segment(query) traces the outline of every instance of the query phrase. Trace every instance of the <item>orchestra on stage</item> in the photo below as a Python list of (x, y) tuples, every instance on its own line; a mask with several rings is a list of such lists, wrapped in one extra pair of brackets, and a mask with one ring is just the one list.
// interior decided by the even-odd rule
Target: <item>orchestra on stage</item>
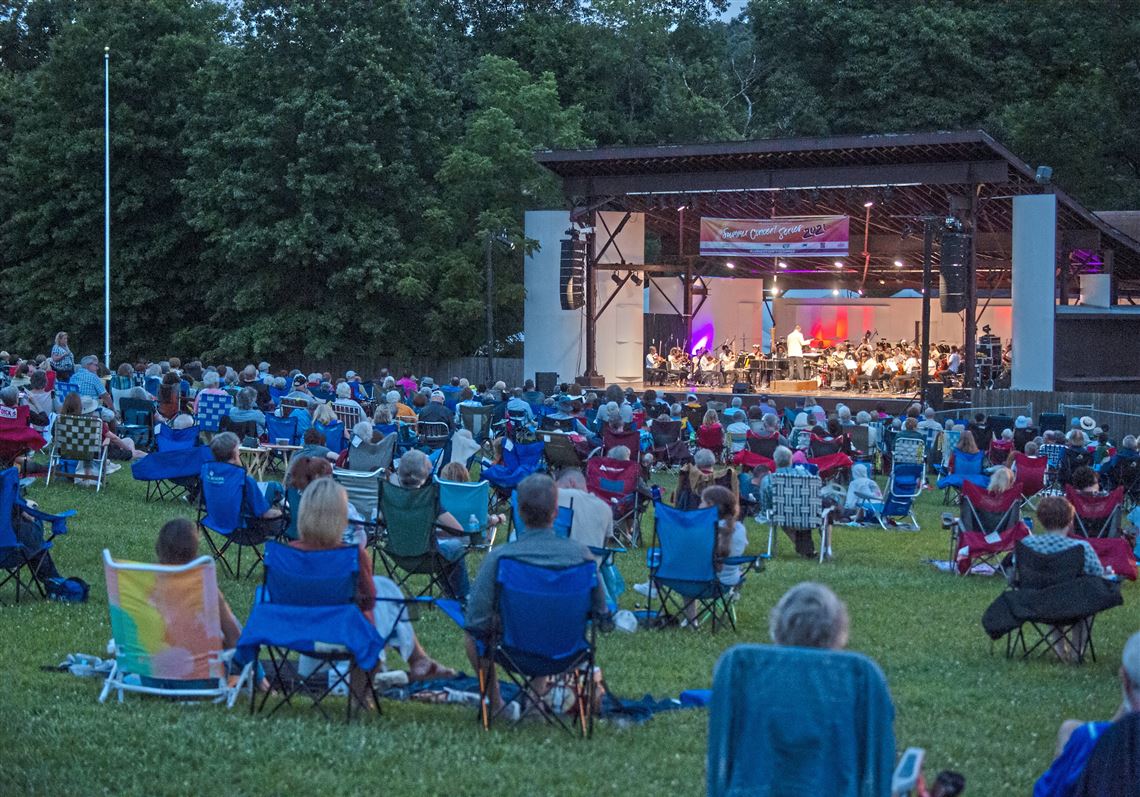
[[(878, 339), (877, 333), (868, 331), (857, 345), (846, 341), (819, 341), (805, 337), (797, 324), (783, 339), (777, 339), (773, 352), (765, 355), (759, 343), (736, 351), (733, 340), (725, 341), (720, 347), (698, 348), (689, 353), (679, 346), (671, 346), (666, 357), (652, 344), (645, 357), (645, 384), (721, 387), (767, 391), (776, 380), (815, 381), (819, 390), (907, 394), (917, 390), (921, 372), (920, 347), (909, 340), (895, 342)], [(987, 330), (980, 340), (976, 360), (976, 384), (997, 388), (1008, 382), (1012, 355), (1010, 343), (1003, 349), (998, 338), (989, 335)], [(950, 387), (962, 387), (963, 354), (958, 345), (946, 343), (932, 344), (926, 357), (929, 378)]]

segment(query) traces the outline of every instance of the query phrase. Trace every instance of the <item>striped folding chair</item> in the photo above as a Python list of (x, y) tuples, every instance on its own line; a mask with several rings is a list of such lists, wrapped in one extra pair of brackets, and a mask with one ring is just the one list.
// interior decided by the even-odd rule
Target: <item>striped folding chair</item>
[[(87, 416), (58, 415), (53, 426), (53, 442), (46, 482), (49, 486), (53, 476), (72, 479), (86, 479), (95, 478), (97, 492), (101, 489), (106, 463), (106, 448), (103, 442), (103, 422), (99, 418)], [(86, 465), (84, 471), (80, 472), (79, 463)], [(94, 474), (88, 472), (92, 466), (95, 470)]]
[(229, 411), (232, 405), (232, 397), (227, 394), (207, 394), (199, 397), (197, 414), (196, 419), (201, 431), (208, 433), (217, 433), (220, 429), (220, 421)]
[(808, 530), (819, 529), (821, 537), (819, 556), (820, 562), (831, 555), (831, 533), (827, 513), (823, 511), (821, 494), (822, 482), (818, 476), (805, 472), (778, 472), (771, 475), (773, 504), (769, 516), (769, 529), (767, 554), (770, 559), (775, 553), (777, 527)]

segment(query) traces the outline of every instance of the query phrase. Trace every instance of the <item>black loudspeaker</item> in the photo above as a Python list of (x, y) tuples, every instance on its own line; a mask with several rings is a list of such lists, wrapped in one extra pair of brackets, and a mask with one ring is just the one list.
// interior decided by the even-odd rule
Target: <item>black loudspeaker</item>
[(735, 394), (749, 394), (752, 390), (752, 386), (747, 382), (737, 382), (733, 384), (732, 393)]
[(944, 408), (944, 383), (930, 380), (927, 385), (926, 403), (936, 411), (942, 411)]
[(562, 310), (576, 310), (584, 307), (586, 241), (578, 239), (563, 239), (561, 243), (560, 278), (560, 298)]
[(537, 391), (542, 393), (546, 396), (553, 396), (557, 392), (558, 386), (558, 374), (555, 372), (536, 372), (535, 377), (535, 387)]
[(966, 307), (967, 276), (971, 242), (970, 236), (964, 233), (946, 232), (941, 237), (939, 287), (940, 305), (943, 312), (962, 312)]

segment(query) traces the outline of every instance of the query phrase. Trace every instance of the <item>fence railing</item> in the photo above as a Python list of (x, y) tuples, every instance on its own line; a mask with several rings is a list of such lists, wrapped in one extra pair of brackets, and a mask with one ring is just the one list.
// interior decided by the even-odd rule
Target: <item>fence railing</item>
[[(452, 377), (466, 378), (474, 384), (486, 384), (492, 375), (485, 357), (434, 358), (430, 357), (399, 357), (383, 354), (361, 353), (357, 355), (338, 355), (322, 358), (308, 357), (301, 355), (291, 358), (278, 358), (282, 367), (297, 368), (306, 372), (328, 372), (335, 377), (342, 375), (348, 370), (353, 370), (366, 379), (372, 379), (385, 367), (397, 379), (406, 371), (417, 377), (430, 376), (438, 383), (445, 383)], [(509, 387), (520, 386), (524, 379), (522, 358), (496, 358), (493, 362), (493, 379), (505, 382)], [(272, 362), (274, 369), (278, 367), (278, 362)]]

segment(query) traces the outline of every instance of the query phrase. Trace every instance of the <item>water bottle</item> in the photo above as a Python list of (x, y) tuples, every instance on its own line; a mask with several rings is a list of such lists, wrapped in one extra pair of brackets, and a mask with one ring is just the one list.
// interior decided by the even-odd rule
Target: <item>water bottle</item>
[(478, 534), (481, 528), (481, 525), (476, 515), (472, 513), (469, 517), (467, 523), (467, 530), (469, 534)]
[(653, 485), (651, 489), (652, 498), (654, 502), (660, 502), (662, 499), (662, 494), (661, 489), (659, 485)]
[(347, 696), (349, 692), (348, 678), (350, 665), (346, 660), (340, 662), (336, 662), (331, 665), (327, 674), (328, 682), (332, 695), (337, 696)]

